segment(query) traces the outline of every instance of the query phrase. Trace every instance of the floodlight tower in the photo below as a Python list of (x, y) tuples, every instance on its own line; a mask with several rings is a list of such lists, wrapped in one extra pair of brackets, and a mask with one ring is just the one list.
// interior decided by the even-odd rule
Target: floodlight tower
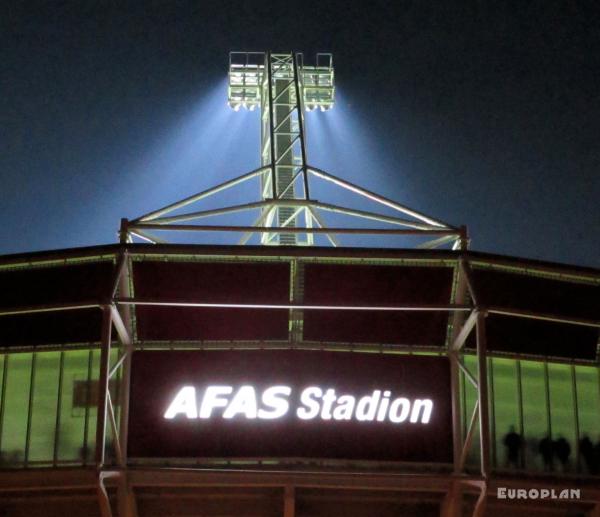
[[(454, 227), (315, 167), (307, 163), (304, 112), (317, 109), (324, 111), (333, 108), (335, 95), (334, 72), (331, 54), (318, 53), (314, 65), (306, 66), (301, 52), (231, 52), (229, 60), (228, 104), (234, 110), (260, 108), (261, 134), (260, 167), (243, 175), (144, 215), (132, 221), (122, 220), (120, 235), (122, 242), (132, 241), (134, 237), (151, 242), (165, 242), (154, 235), (154, 231), (189, 232), (242, 232), (238, 244), (246, 244), (254, 234), (258, 234), (262, 245), (314, 245), (316, 235), (324, 235), (330, 244), (337, 247), (340, 234), (385, 235), (413, 235), (427, 237), (417, 247), (432, 248), (447, 245), (457, 248), (467, 246), (466, 227)], [(235, 205), (181, 214), (182, 208), (253, 179), (259, 179), (260, 199)], [(310, 185), (317, 179), (331, 183), (361, 197), (363, 202), (368, 201), (402, 216), (337, 205), (317, 200), (310, 196)], [(258, 212), (251, 226), (183, 224), (207, 218), (250, 211)], [(323, 213), (333, 213), (378, 223), (380, 227), (326, 227)]]
[[(306, 203), (292, 204), (285, 202), (310, 199), (306, 155), (304, 113), (304, 107), (311, 110), (318, 108), (324, 111), (332, 108), (334, 99), (334, 74), (331, 54), (317, 54), (315, 66), (304, 66), (302, 53), (256, 53), (234, 52), (230, 54), (229, 73), (229, 105), (236, 111), (242, 107), (250, 110), (261, 107), (261, 164), (269, 169), (262, 175), (261, 192), (263, 200), (282, 201), (286, 204), (274, 203), (269, 207), (262, 209), (260, 224), (283, 227), (295, 228), (298, 217), (303, 213), (306, 227), (311, 227), (313, 218), (306, 207)], [(265, 245), (274, 241), (281, 244), (298, 244), (297, 235), (293, 233), (262, 234), (261, 241)], [(313, 233), (307, 233), (305, 244), (313, 244)]]

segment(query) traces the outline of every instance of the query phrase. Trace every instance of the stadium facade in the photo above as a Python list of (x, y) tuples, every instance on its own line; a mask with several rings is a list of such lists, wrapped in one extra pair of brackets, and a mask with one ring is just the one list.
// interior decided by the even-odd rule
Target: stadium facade
[[(308, 165), (304, 148), (303, 109), (330, 108), (333, 102), (332, 62), (305, 68), (297, 54), (266, 54), (230, 62), (230, 104), (235, 108), (262, 107), (262, 165), (256, 171), (121, 225), (121, 244), (0, 257), (0, 508), (4, 515), (140, 515), (355, 516), (420, 515), (600, 515), (600, 373), (598, 351), (600, 320), (600, 270), (468, 251), (466, 229), (452, 227)], [(309, 194), (310, 179), (321, 179), (401, 213), (404, 218), (315, 201)], [(177, 210), (253, 178), (260, 182), (261, 201), (183, 214)], [(387, 234), (424, 238), (425, 248), (449, 246), (453, 249), (397, 249), (338, 247), (339, 234)], [(166, 244), (153, 234), (169, 232), (239, 232), (244, 244), (254, 235), (262, 245)], [(370, 220), (393, 228), (326, 228), (324, 211)], [(258, 211), (253, 225), (186, 225), (189, 221), (247, 211)], [(317, 236), (334, 247), (320, 247)]]

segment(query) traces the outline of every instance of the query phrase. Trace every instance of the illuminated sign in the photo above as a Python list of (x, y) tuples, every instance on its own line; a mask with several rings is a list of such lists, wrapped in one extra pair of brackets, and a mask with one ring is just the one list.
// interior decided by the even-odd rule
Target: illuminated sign
[(172, 350), (168, 351), (135, 351), (132, 362), (128, 452), (131, 457), (189, 459), (195, 463), (204, 458), (308, 458), (391, 461), (411, 461), (450, 463), (452, 459), (452, 427), (449, 365), (447, 357), (302, 350), (210, 350), (194, 351)]
[[(407, 422), (428, 424), (433, 408), (433, 401), (429, 399), (417, 399), (412, 402), (407, 398), (399, 397), (391, 400), (392, 390), (374, 390), (371, 394), (358, 398), (348, 394), (338, 396), (334, 388), (323, 389), (312, 385), (302, 390), (300, 396), (300, 406), (293, 412), (297, 417), (304, 420), (315, 419), (345, 421), (352, 420), (400, 423)], [(164, 414), (164, 418), (173, 419), (179, 415), (184, 415), (190, 419), (208, 419), (213, 417), (213, 409), (223, 408), (221, 417), (228, 420), (237, 417), (268, 420), (281, 418), (288, 414), (290, 407), (289, 398), (293, 391), (290, 386), (270, 386), (259, 394), (253, 385), (245, 385), (236, 390), (233, 386), (209, 386), (205, 389), (199, 406), (195, 386), (185, 386), (180, 389)]]

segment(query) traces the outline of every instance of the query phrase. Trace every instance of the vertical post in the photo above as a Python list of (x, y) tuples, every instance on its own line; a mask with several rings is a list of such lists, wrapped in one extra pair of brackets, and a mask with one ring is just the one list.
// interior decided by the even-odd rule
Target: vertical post
[[(123, 470), (120, 475), (117, 490), (117, 497), (119, 516), (126, 517), (135, 517), (137, 513), (137, 507), (134, 493), (129, 483), (127, 471), (127, 460), (130, 387), (132, 353), (134, 349), (133, 340), (133, 330), (131, 314), (132, 307), (128, 305), (121, 305), (116, 308), (127, 332), (127, 338), (122, 337), (121, 342), (122, 350), (125, 355), (122, 365), (119, 398), (120, 405), (119, 442), (121, 450), (121, 462), (120, 466)], [(131, 296), (130, 269), (130, 261), (126, 250), (122, 250), (121, 258), (123, 265), (119, 273), (118, 284), (118, 293), (114, 292), (114, 296), (118, 295), (126, 298)]]
[(498, 464), (497, 457), (496, 424), (495, 404), (494, 367), (492, 358), (487, 358), (487, 363), (489, 374), (489, 403), (491, 419), (490, 420), (490, 435), (491, 459), (492, 457), (491, 465), (497, 469)]
[(516, 359), (517, 385), (518, 400), (519, 422), (519, 433), (521, 437), (520, 465), (521, 469), (525, 469), (526, 465), (526, 446), (524, 426), (523, 401), (522, 388), (522, 384), (521, 363), (520, 359)]
[(295, 488), (290, 485), (286, 485), (284, 489), (284, 517), (295, 517)]
[(460, 250), (463, 251), (467, 251), (468, 249), (469, 241), (467, 227), (463, 225), (463, 226), (460, 227)]
[[(459, 355), (460, 352), (451, 348), (465, 321), (465, 316), (463, 311), (455, 311), (453, 315), (452, 324), (452, 331), (447, 346), (450, 363), (451, 387), (452, 418), (453, 432), (453, 451), (454, 471), (457, 475), (460, 470), (460, 460), (462, 452), (462, 444), (461, 403), (460, 380), (460, 370), (458, 365)], [(456, 270), (456, 288), (453, 303), (458, 304), (464, 304), (466, 299), (467, 287), (467, 283), (463, 269), (457, 261)]]
[(268, 88), (269, 116), (270, 147), (271, 159), (271, 183), (273, 200), (278, 198), (275, 166), (276, 158), (275, 149), (274, 126), (273, 86), (272, 68), (271, 57), (271, 52), (266, 52), (267, 70), (267, 84)]
[(300, 140), (301, 148), (303, 173), (303, 179), (305, 199), (310, 199), (309, 192), (308, 176), (306, 168), (307, 160), (304, 135), (305, 137), (304, 128), (304, 110), (303, 93), (300, 86), (300, 80), (298, 74), (298, 57), (296, 53), (292, 53), (293, 61), (293, 65), (295, 86), (298, 115), (298, 119)]
[(460, 393), (460, 372), (458, 364), (458, 352), (449, 350), (451, 382), (452, 412), (453, 436), (453, 454), (454, 474), (460, 474), (460, 461), (462, 450), (463, 437), (462, 436), (461, 414)]
[(8, 368), (9, 354), (3, 354), (3, 364), (2, 383), (0, 397), (0, 449), (1, 451), (3, 429), (4, 425), (4, 420), (6, 400), (6, 388), (7, 382)]
[(119, 233), (119, 240), (121, 244), (126, 244), (128, 241), (128, 219), (126, 218), (121, 218), (120, 228)]
[[(466, 436), (468, 429), (468, 425), (466, 409), (467, 408), (466, 393), (466, 383), (465, 376), (463, 375), (459, 378), (460, 390), (460, 405), (462, 409), (463, 407), (461, 422), (461, 430), (462, 436)], [(461, 443), (461, 449), (463, 448)], [(461, 450), (461, 454), (462, 454), (462, 450)]]
[(476, 326), (477, 348), (478, 374), (478, 391), (479, 413), (480, 432), (481, 472), (482, 476), (487, 479), (490, 473), (490, 463), (489, 459), (490, 445), (490, 437), (488, 399), (487, 354), (486, 332), (485, 321), (486, 315), (485, 311), (477, 311), (477, 318)]
[(54, 438), (53, 457), (53, 466), (57, 465), (59, 453), (60, 431), (61, 423), (62, 397), (64, 373), (65, 352), (64, 350), (60, 352), (59, 367), (59, 372), (58, 387), (57, 400)]
[[(263, 68), (263, 75), (260, 87), (261, 125), (261, 166), (270, 166), (270, 170), (265, 170), (261, 176), (261, 189), (263, 199), (267, 199), (269, 195), (271, 199), (275, 198), (273, 187), (273, 169), (271, 166), (274, 159), (272, 154), (274, 149), (271, 146), (271, 106), (269, 89), (270, 81), (268, 73), (269, 67), (269, 53), (265, 53), (265, 58)], [(271, 210), (271, 206), (262, 210), (266, 218)]]
[[(120, 400), (121, 413), (120, 416), (119, 441), (121, 445), (125, 466), (127, 463), (127, 444), (128, 432), (129, 410), (130, 386), (131, 364), (133, 349), (133, 345), (131, 337), (133, 334), (131, 315), (131, 307), (128, 305), (120, 305), (118, 308), (122, 319), (130, 338), (127, 343), (122, 343), (123, 350), (125, 354), (125, 358), (123, 362), (121, 379)], [(127, 298), (131, 297), (130, 280), (130, 268), (129, 259), (125, 250), (123, 257), (125, 264), (119, 279), (119, 296)]]
[(453, 481), (440, 506), (440, 517), (460, 517), (462, 514), (462, 484), (458, 481)]
[(88, 355), (88, 363), (86, 381), (85, 409), (84, 414), (84, 432), (83, 445), (84, 465), (87, 464), (89, 457), (89, 445), (88, 441), (89, 429), (89, 417), (91, 401), (91, 382), (93, 371), (93, 350), (89, 350)]
[(118, 481), (117, 490), (118, 513), (119, 517), (133, 517), (137, 516), (137, 508), (134, 495), (126, 475), (125, 474), (121, 474)]
[(100, 469), (104, 466), (105, 456), (106, 423), (107, 413), (107, 396), (109, 385), (110, 351), (112, 327), (112, 316), (110, 306), (102, 306), (103, 314), (101, 336), (101, 348), (98, 397), (97, 416), (96, 443), (95, 459), (97, 468)]
[(104, 483), (104, 478), (101, 472), (98, 479), (97, 492), (99, 504), (100, 513), (101, 517), (112, 517), (112, 512), (110, 504), (110, 500)]
[(26, 467), (29, 462), (29, 456), (31, 440), (32, 419), (33, 411), (36, 370), (37, 356), (37, 352), (33, 351), (32, 356), (29, 390), (28, 407), (28, 412), (26, 432), (26, 438), (24, 454), (24, 463)]
[(548, 363), (545, 359), (543, 363), (544, 373), (544, 380), (545, 394), (546, 408), (547, 424), (548, 436), (551, 440), (553, 437), (552, 425), (551, 412), (551, 401), (549, 381), (549, 372)]
[(575, 437), (576, 465), (576, 469), (578, 472), (581, 471), (580, 431), (579, 414), (578, 409), (579, 403), (578, 405), (577, 385), (575, 365), (570, 365), (571, 373), (572, 392), (573, 398), (573, 405), (575, 428)]

